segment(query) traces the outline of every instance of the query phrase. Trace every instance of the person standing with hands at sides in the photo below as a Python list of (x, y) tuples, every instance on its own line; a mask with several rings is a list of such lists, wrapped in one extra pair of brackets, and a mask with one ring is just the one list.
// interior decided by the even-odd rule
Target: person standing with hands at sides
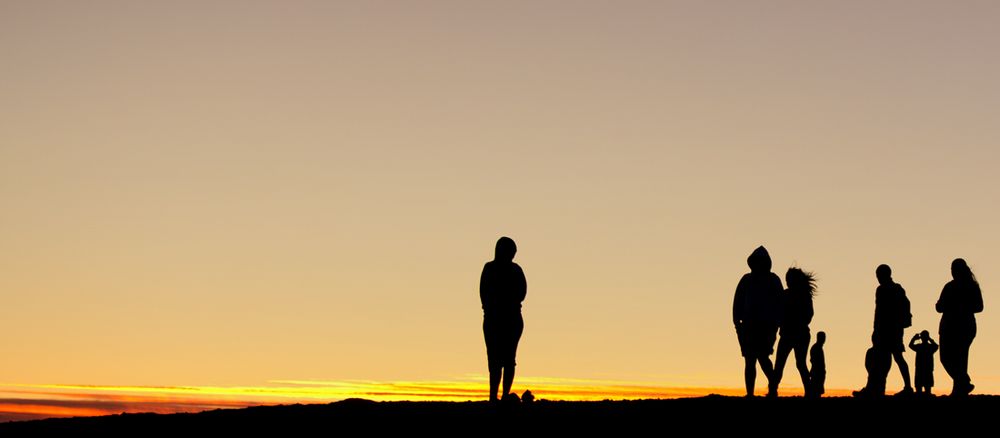
[(807, 355), (811, 336), (809, 326), (814, 314), (813, 299), (816, 287), (815, 275), (793, 266), (786, 273), (786, 282), (787, 288), (781, 295), (780, 337), (778, 342), (773, 374), (770, 384), (769, 391), (776, 394), (783, 375), (783, 371), (789, 355), (794, 350), (796, 366), (803, 384), (804, 391), (808, 392), (810, 387), (810, 377), (807, 363)]
[(904, 350), (903, 343), (904, 328), (910, 325), (909, 301), (906, 297), (903, 287), (893, 281), (891, 268), (887, 265), (883, 264), (876, 268), (876, 274), (879, 284), (876, 290), (876, 303), (872, 337), (873, 347), (877, 355), (891, 355), (898, 367), (904, 382), (904, 389), (895, 395), (905, 396), (913, 394), (908, 366), (903, 355)]
[[(745, 365), (746, 397), (753, 397), (756, 377), (756, 369), (758, 362), (769, 383), (770, 389), (773, 372), (773, 367), (769, 357), (772, 353), (778, 327), (779, 301), (783, 289), (780, 278), (771, 271), (772, 261), (766, 249), (761, 245), (746, 259), (751, 271), (742, 277), (736, 289), (733, 306), (733, 320)], [(778, 395), (769, 390), (768, 397)]]
[(983, 300), (979, 283), (964, 259), (954, 259), (951, 268), (953, 279), (946, 284), (936, 304), (936, 311), (942, 314), (939, 330), (940, 348), (940, 361), (953, 380), (952, 396), (959, 397), (968, 395), (975, 388), (968, 373), (968, 362), (969, 350), (977, 331), (975, 314), (983, 311)]
[(503, 391), (500, 397), (506, 397), (510, 392), (515, 373), (515, 362), (517, 345), (522, 334), (524, 325), (521, 313), (521, 304), (526, 296), (526, 279), (520, 266), (512, 261), (517, 250), (514, 240), (508, 237), (501, 237), (496, 243), (494, 260), (486, 263), (481, 274), (480, 295), (484, 315), (483, 328), (487, 352), (490, 386), (489, 398), (492, 403), (498, 401), (498, 389), (502, 377)]
[(815, 398), (821, 397), (825, 392), (825, 386), (826, 372), (824, 347), (826, 338), (826, 333), (820, 330), (817, 334), (816, 342), (810, 350), (810, 360), (811, 364), (810, 377), (810, 384), (805, 393), (806, 397)]

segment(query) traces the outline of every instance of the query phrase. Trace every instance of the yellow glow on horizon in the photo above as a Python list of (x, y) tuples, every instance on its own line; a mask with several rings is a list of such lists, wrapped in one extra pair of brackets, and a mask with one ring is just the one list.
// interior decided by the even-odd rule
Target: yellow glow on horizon
[[(8, 403), (0, 405), (0, 414), (35, 414), (47, 416), (102, 415), (124, 412), (188, 412), (220, 408), (234, 408), (258, 405), (331, 402), (351, 398), (361, 398), (376, 401), (483, 401), (487, 394), (485, 377), (474, 376), (450, 381), (409, 381), (387, 382), (364, 381), (275, 380), (264, 386), (132, 386), (57, 384), (0, 384), (0, 394), (17, 397), (23, 404)], [(741, 396), (744, 390), (735, 388), (679, 387), (660, 386), (648, 383), (536, 377), (518, 379), (515, 393), (530, 389), (537, 398), (558, 401), (588, 401), (686, 398), (710, 395)], [(828, 396), (848, 395), (848, 390), (828, 390)], [(801, 389), (784, 390), (783, 395), (801, 395)], [(115, 403), (111, 408), (100, 403)]]

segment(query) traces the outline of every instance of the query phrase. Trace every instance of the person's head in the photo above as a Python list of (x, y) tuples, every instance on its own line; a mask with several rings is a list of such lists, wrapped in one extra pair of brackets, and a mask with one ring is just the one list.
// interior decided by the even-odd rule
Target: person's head
[(770, 272), (771, 270), (772, 262), (768, 252), (763, 246), (758, 246), (750, 255), (747, 260), (747, 263), (751, 270), (751, 272)]
[(821, 345), (825, 344), (826, 337), (826, 333), (823, 331), (818, 331), (816, 337), (817, 344)]
[(924, 330), (920, 332), (919, 336), (921, 340), (926, 341), (929, 339), (929, 332), (926, 330)]
[(811, 297), (815, 295), (816, 285), (815, 275), (811, 272), (805, 271), (796, 267), (791, 267), (786, 273), (786, 283), (790, 290), (799, 291), (808, 291)]
[(876, 272), (876, 276), (880, 284), (886, 285), (892, 283), (892, 272), (890, 267), (886, 264), (882, 264), (877, 267)]
[(957, 281), (967, 281), (976, 282), (976, 278), (965, 260), (961, 258), (957, 258), (952, 262), (951, 269), (953, 279)]
[(495, 251), (495, 260), (501, 261), (512, 262), (517, 250), (515, 242), (511, 238), (504, 236), (497, 241)]

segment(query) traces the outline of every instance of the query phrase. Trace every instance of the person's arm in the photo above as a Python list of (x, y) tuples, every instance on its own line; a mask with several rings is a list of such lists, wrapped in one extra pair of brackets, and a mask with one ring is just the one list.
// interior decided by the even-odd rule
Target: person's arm
[(481, 275), (480, 285), (479, 289), (482, 307), (485, 312), (487, 305), (487, 296), (489, 293), (489, 276), (488, 274), (489, 266), (488, 262), (483, 268)]
[(523, 301), (526, 297), (526, 279), (522, 269), (521, 269), (519, 265), (515, 264), (517, 276), (516, 282), (517, 281), (515, 293), (519, 303)]
[(807, 325), (810, 323), (814, 315), (814, 306), (813, 301), (811, 295), (808, 299), (806, 317), (806, 321)]
[(740, 281), (735, 291), (733, 305), (733, 320), (734, 326), (739, 327), (744, 317), (744, 311), (745, 279), (745, 275)]
[(982, 312), (984, 307), (981, 289), (978, 284), (975, 284), (973, 295), (971, 301), (972, 307), (970, 310), (974, 313), (978, 313)]
[(908, 345), (911, 350), (916, 351), (917, 351), (916, 344), (918, 337), (916, 334), (915, 336), (911, 338), (911, 340)]
[(952, 283), (949, 283), (944, 286), (938, 301), (936, 303), (935, 308), (938, 313), (944, 313), (949, 310), (948, 305), (949, 285)]

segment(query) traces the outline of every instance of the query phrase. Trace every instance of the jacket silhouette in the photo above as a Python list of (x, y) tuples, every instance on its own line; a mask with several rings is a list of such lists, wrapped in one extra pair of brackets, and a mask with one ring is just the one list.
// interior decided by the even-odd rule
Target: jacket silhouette
[(760, 363), (761, 368), (767, 378), (771, 380), (773, 367), (768, 356), (772, 354), (778, 328), (779, 300), (783, 289), (780, 278), (771, 271), (771, 259), (766, 249), (761, 245), (746, 259), (751, 272), (744, 275), (739, 282), (734, 296), (733, 309), (733, 319), (745, 364), (745, 382), (748, 396), (752, 396), (755, 384), (756, 370), (756, 363)]
[(522, 334), (524, 325), (521, 313), (521, 304), (526, 296), (526, 279), (520, 266), (512, 261), (517, 250), (515, 242), (506, 236), (497, 241), (494, 260), (486, 263), (481, 274), (480, 289), (480, 296), (484, 314), (483, 329), (487, 351), (490, 380), (490, 401), (498, 400), (497, 392), (502, 375), (503, 383), (503, 392), (500, 397), (506, 397), (510, 392), (515, 373), (517, 345)]

